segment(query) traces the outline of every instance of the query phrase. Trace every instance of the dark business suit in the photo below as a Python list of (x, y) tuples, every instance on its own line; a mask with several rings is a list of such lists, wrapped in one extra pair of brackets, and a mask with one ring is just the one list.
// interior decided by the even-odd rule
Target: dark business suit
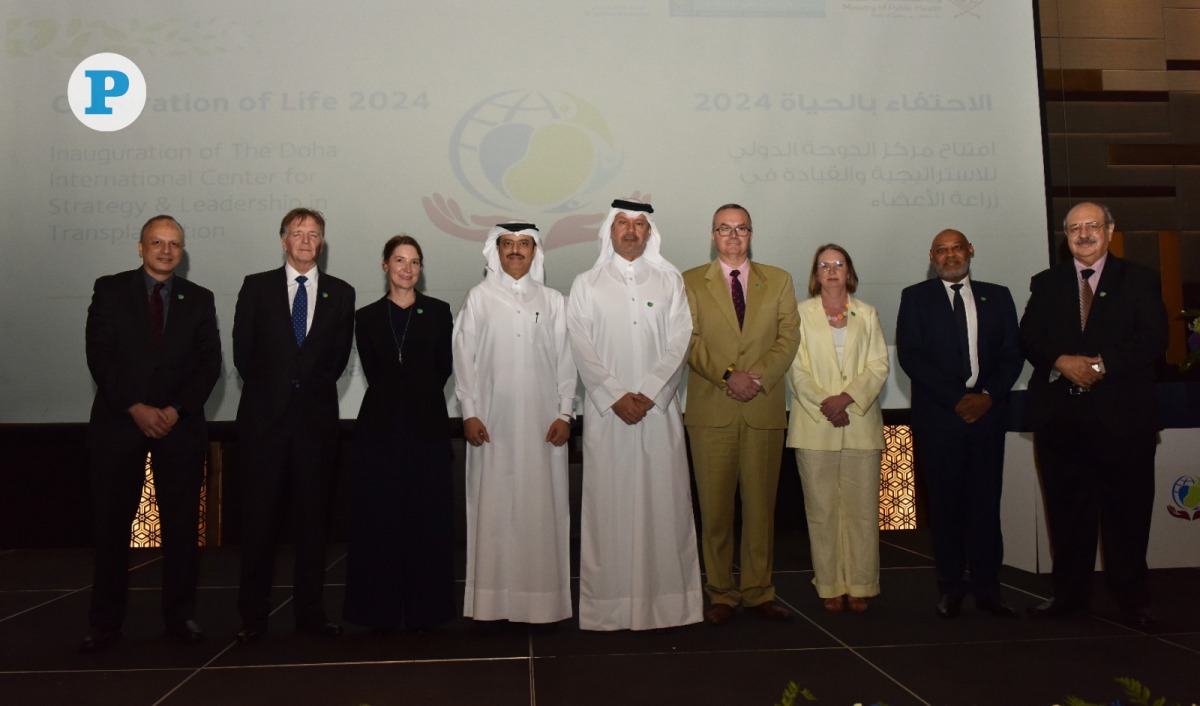
[[(172, 276), (162, 341), (153, 342), (145, 270), (139, 269), (97, 279), (86, 323), (86, 358), (97, 387), (86, 436), (96, 507), (96, 562), (89, 618), (91, 625), (119, 628), (125, 615), (131, 523), (140, 500), (147, 452), (152, 454), (155, 491), (161, 519), (163, 555), (163, 613), (168, 626), (193, 618), (197, 578), (199, 502), (207, 437), (204, 405), (220, 374), (221, 356), (213, 293), (178, 276)], [(153, 440), (142, 433), (127, 410), (137, 403), (176, 408), (180, 419), (165, 437)]]
[[(453, 480), (446, 401), (444, 387), (452, 371), (451, 337), (453, 324), (448, 303), (417, 293), (414, 304), (402, 310), (385, 297), (360, 309), (356, 315), (356, 337), (359, 359), (368, 384), (356, 422), (344, 618), (370, 628), (424, 630), (456, 617), (454, 573)], [(398, 361), (398, 345), (403, 343), (403, 362)]]
[[(1079, 280), (1072, 260), (1033, 276), (1030, 298), (1020, 324), (1021, 347), (1035, 369), (1029, 384), (1027, 418), (1033, 429), (1052, 548), (1055, 599), (1066, 604), (1086, 605), (1090, 597), (1098, 530), (1103, 533), (1105, 577), (1124, 611), (1144, 606), (1147, 550), (1154, 492), (1154, 461), (1157, 432), (1161, 427), (1157, 410), (1155, 364), (1162, 359), (1167, 345), (1167, 322), (1157, 273), (1109, 254), (1097, 285), (1085, 331), (1079, 329)], [(1105, 367), (1104, 377), (1083, 394), (1071, 394), (1071, 385), (1065, 377), (1049, 382), (1056, 359), (1063, 354), (1100, 355)]]
[(303, 345), (298, 346), (293, 332), (285, 270), (281, 268), (246, 277), (237, 299), (233, 332), (234, 361), (243, 383), (236, 421), (242, 457), (243, 504), (242, 569), (239, 605), (244, 626), (257, 629), (266, 628), (277, 532), (286, 512), (282, 501), (290, 496), (292, 522), (296, 535), (296, 555), (293, 580), (295, 617), (298, 625), (318, 625), (326, 621), (322, 600), (325, 566), (325, 540), (330, 496), (333, 490), (339, 429), (337, 382), (348, 362), (352, 340), (355, 292), (349, 284), (324, 272), (318, 272), (313, 318)]
[[(896, 343), (899, 363), (911, 381), (911, 409), (917, 468), (924, 477), (932, 511), (934, 554), (940, 593), (958, 598), (972, 591), (978, 599), (999, 599), (998, 573), (1003, 557), (1000, 509), (1008, 395), (1022, 368), (1015, 306), (1008, 288), (970, 279), (976, 317), (978, 376), (970, 389), (959, 349), (952, 305), (943, 280), (931, 279), (903, 289), (898, 316)], [(954, 410), (966, 392), (989, 394), (993, 405), (975, 423), (967, 424)]]

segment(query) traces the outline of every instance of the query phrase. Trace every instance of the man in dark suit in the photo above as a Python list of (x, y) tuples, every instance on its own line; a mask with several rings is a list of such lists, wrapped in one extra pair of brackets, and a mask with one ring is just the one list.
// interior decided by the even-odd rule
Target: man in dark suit
[(173, 274), (183, 256), (184, 230), (173, 217), (159, 214), (144, 224), (138, 246), (142, 268), (97, 279), (86, 323), (86, 359), (97, 387), (86, 436), (95, 501), (96, 553), (89, 617), (90, 629), (80, 648), (83, 652), (104, 648), (119, 638), (126, 611), (131, 523), (137, 510), (144, 481), (147, 453), (151, 455), (153, 479), (160, 516), (163, 554), (162, 607), (168, 637), (185, 642), (198, 642), (205, 636), (193, 619), (197, 584), (199, 507), (207, 436), (204, 406), (220, 374), (221, 352), (212, 292)]
[(917, 468), (924, 475), (932, 514), (934, 555), (941, 597), (935, 609), (941, 617), (957, 617), (966, 593), (972, 593), (977, 607), (1003, 617), (1017, 617), (1017, 612), (1002, 599), (998, 574), (1003, 559), (1000, 508), (1008, 393), (1023, 368), (1014, 303), (1008, 288), (972, 279), (969, 275), (974, 246), (957, 230), (948, 229), (936, 234), (928, 257), (938, 277), (904, 288), (899, 308), (896, 341), (899, 364), (911, 380), (911, 409)]
[(1107, 206), (1084, 202), (1071, 209), (1063, 222), (1072, 259), (1040, 273), (1031, 279), (1031, 295), (1020, 324), (1021, 347), (1035, 368), (1029, 384), (1027, 414), (1034, 438), (1052, 550), (1054, 597), (1031, 610), (1036, 617), (1059, 617), (1088, 608), (1098, 536), (1102, 532), (1105, 578), (1118, 604), (1122, 621), (1142, 629), (1155, 622), (1148, 610), (1146, 557), (1154, 496), (1154, 464), (1159, 418), (1157, 409), (1155, 365), (1163, 358), (1169, 336), (1158, 274), (1108, 253), (1115, 225)]
[(235, 365), (244, 383), (236, 418), (242, 461), (243, 516), (241, 581), (238, 604), (243, 624), (237, 639), (245, 645), (266, 635), (277, 537), (288, 500), (297, 544), (293, 578), (294, 614), (298, 631), (329, 637), (342, 633), (339, 625), (328, 620), (322, 598), (325, 570), (325, 541), (330, 497), (334, 485), (339, 434), (339, 408), (336, 384), (348, 362), (352, 340), (355, 293), (350, 284), (317, 270), (317, 259), (323, 248), (325, 221), (321, 212), (297, 207), (284, 216), (279, 232), (286, 262), (282, 268), (247, 276), (237, 298), (233, 334)]
[[(739, 604), (763, 619), (789, 621), (793, 614), (776, 601), (772, 574), (775, 502), (787, 420), (785, 409), (787, 394), (784, 378), (799, 347), (799, 316), (792, 278), (785, 270), (749, 261), (752, 224), (748, 210), (736, 204), (726, 204), (713, 213), (711, 237), (719, 258), (683, 273), (693, 326), (689, 358), (688, 399), (686, 420), (701, 511), (706, 592), (711, 600), (704, 619), (713, 626), (729, 622)], [(733, 573), (735, 498), (741, 497), (741, 581), (735, 584)]]

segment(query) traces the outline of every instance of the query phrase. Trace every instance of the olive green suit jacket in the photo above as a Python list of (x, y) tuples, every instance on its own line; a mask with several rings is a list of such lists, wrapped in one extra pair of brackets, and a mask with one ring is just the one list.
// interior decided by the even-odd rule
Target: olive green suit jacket
[[(787, 396), (785, 376), (796, 354), (799, 343), (799, 320), (796, 297), (791, 275), (783, 269), (751, 262), (745, 288), (746, 308), (743, 327), (739, 329), (731, 295), (718, 260), (684, 272), (684, 283), (693, 323), (685, 421), (688, 426), (727, 427), (740, 413), (748, 426), (760, 429), (783, 429), (787, 427), (785, 404)], [(762, 390), (751, 402), (742, 403), (727, 397), (722, 378), (730, 365), (739, 370), (748, 370), (761, 375)]]

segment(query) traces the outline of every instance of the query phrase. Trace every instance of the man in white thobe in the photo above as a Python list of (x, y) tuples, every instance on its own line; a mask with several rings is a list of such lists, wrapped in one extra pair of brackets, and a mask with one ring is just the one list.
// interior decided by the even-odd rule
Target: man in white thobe
[(594, 266), (574, 280), (567, 308), (567, 322), (573, 355), (585, 388), (579, 618), (582, 630), (654, 629), (701, 622), (703, 605), (683, 426), (677, 392), (693, 327), (680, 272), (660, 255), (661, 237), (650, 217), (653, 210), (648, 204), (618, 200), (600, 230), (601, 253)]
[(568, 346), (563, 295), (544, 286), (543, 254), (536, 225), (512, 222), (494, 226), (484, 244), (487, 267), (484, 281), (470, 290), (455, 321), (453, 344), (455, 390), (461, 406), (466, 440), (467, 566), (464, 615), (479, 620), (505, 620), (530, 623), (553, 623), (572, 616), (569, 561), (568, 442), (576, 388), (576, 369)]

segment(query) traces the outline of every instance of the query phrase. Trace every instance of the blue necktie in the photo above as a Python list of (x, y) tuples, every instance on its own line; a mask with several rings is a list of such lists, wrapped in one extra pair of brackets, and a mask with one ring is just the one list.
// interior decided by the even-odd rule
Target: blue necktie
[(293, 301), (292, 312), (292, 325), (298, 347), (302, 345), (306, 337), (307, 321), (307, 292), (305, 284), (308, 278), (302, 275), (295, 278), (298, 285), (296, 293)]

